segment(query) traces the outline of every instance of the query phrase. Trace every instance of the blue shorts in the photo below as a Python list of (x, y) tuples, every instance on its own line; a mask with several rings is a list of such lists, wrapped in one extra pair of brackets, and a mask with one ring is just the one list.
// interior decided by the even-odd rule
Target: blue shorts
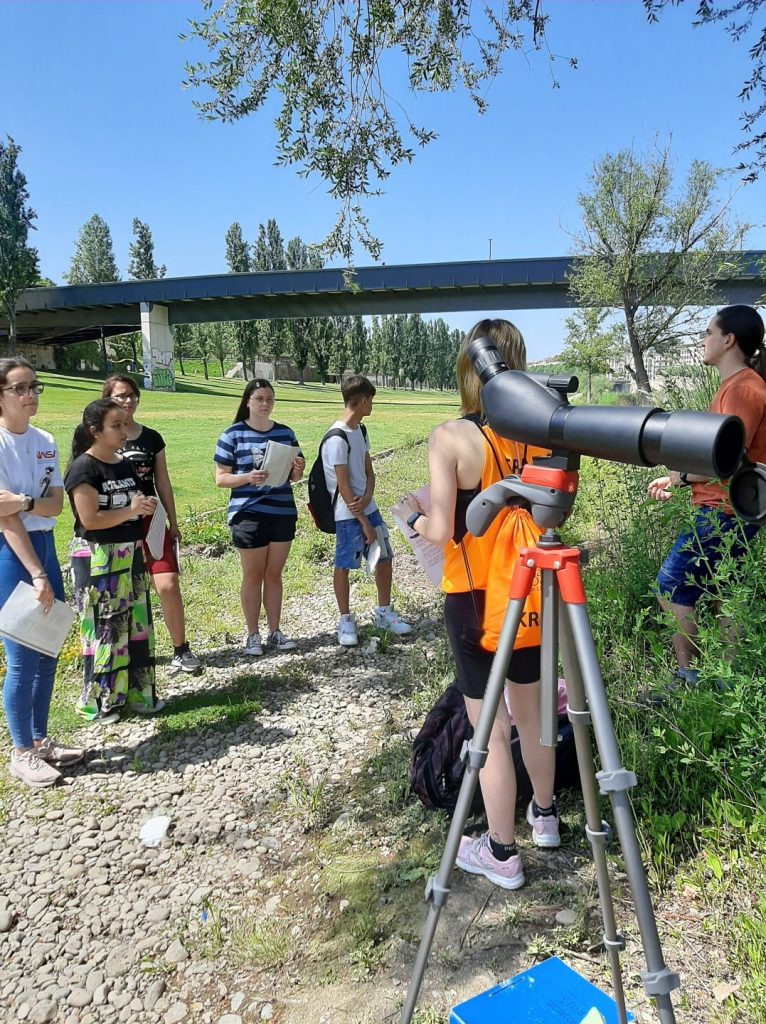
[[(367, 546), (361, 524), (357, 518), (336, 521), (335, 568), (347, 570), (359, 568)], [(388, 529), (382, 519), (380, 512), (377, 509), (367, 516), (370, 525), (376, 528), (382, 527), (385, 538), (386, 551), (381, 553), (380, 561), (384, 561), (392, 558), (392, 551), (388, 537)]]
[[(694, 607), (704, 593), (724, 553), (729, 550), (733, 558), (740, 559), (746, 554), (749, 542), (758, 531), (759, 527), (713, 508), (702, 508), (694, 515), (694, 527), (681, 532), (659, 571), (655, 584), (660, 595), (681, 606)], [(729, 542), (723, 539), (730, 534), (734, 535), (729, 549)]]

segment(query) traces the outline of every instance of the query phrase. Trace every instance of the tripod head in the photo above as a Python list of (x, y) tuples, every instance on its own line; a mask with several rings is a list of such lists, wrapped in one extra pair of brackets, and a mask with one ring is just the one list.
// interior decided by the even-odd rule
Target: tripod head
[(574, 504), (578, 487), (580, 455), (563, 452), (553, 452), (550, 456), (537, 458), (522, 468), (521, 476), (511, 475), (487, 487), (471, 501), (466, 513), (466, 527), (473, 536), (482, 536), (501, 509), (516, 503), (519, 497), (528, 503), (533, 521), (542, 529), (557, 529), (570, 514)]

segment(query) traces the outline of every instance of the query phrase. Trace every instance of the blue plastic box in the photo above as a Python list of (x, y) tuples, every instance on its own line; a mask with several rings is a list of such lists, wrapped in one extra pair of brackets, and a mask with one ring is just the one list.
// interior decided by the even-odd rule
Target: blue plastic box
[[(590, 1009), (596, 1008), (608, 1024), (617, 1024), (618, 1018), (614, 1001), (558, 959), (553, 957), (473, 998), (453, 1008), (450, 1017), (450, 1024), (580, 1024)], [(632, 1014), (628, 1014), (629, 1022), (634, 1019)]]

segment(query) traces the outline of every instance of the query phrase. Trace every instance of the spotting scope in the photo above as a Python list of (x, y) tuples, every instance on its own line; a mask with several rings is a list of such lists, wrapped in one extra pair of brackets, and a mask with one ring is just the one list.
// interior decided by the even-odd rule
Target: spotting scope
[(664, 465), (670, 469), (706, 477), (726, 479), (732, 476), (742, 459), (744, 447), (744, 428), (738, 417), (688, 411), (668, 413), (658, 408), (624, 407), (570, 406), (564, 388), (544, 385), (523, 372), (509, 370), (490, 338), (482, 337), (470, 342), (468, 352), (482, 384), (481, 401), (488, 424), (501, 436), (526, 444), (640, 466)]

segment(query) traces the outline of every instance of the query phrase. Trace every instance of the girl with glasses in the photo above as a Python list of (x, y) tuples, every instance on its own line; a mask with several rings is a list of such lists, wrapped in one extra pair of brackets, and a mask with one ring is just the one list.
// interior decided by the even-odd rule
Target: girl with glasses
[[(50, 609), (55, 599), (64, 600), (62, 580), (53, 539), (53, 529), (64, 500), (56, 443), (50, 434), (30, 424), (30, 420), (37, 412), (42, 385), (37, 382), (32, 366), (23, 358), (0, 359), (0, 606), (6, 602), (19, 582), (30, 583), (44, 609)], [(54, 785), (62, 777), (59, 770), (83, 760), (84, 750), (65, 747), (46, 734), (57, 660), (4, 639), (6, 673), (3, 688), (4, 709), (13, 747), (9, 772), (33, 789)]]
[[(132, 463), (140, 487), (146, 496), (159, 497), (168, 518), (162, 555), (156, 560), (145, 546), (144, 553), (147, 570), (151, 576), (161, 604), (164, 619), (174, 647), (174, 653), (170, 663), (170, 671), (194, 673), (200, 670), (201, 662), (191, 651), (186, 638), (185, 615), (179, 583), (179, 567), (177, 557), (177, 547), (180, 542), (173, 489), (169, 477), (165, 453), (166, 445), (160, 433), (138, 422), (134, 417), (140, 401), (140, 392), (134, 380), (130, 376), (112, 375), (103, 383), (102, 396), (118, 403), (125, 412), (127, 428), (127, 441), (119, 452)], [(146, 531), (151, 520), (146, 519), (143, 524)]]
[[(291, 484), (301, 479), (305, 465), (294, 431), (271, 418), (275, 399), (274, 390), (269, 380), (256, 378), (246, 385), (234, 422), (220, 436), (214, 454), (216, 486), (232, 491), (227, 511), (234, 546), (238, 549), (242, 567), (241, 603), (246, 625), (244, 653), (249, 656), (261, 656), (264, 652), (258, 627), (262, 602), (265, 609), (268, 627), (266, 646), (273, 651), (282, 652), (294, 649), (297, 645), (280, 631), (280, 621), (282, 606), (282, 574), (296, 530), (297, 512)], [(284, 484), (272, 486), (262, 465), (268, 441), (293, 447), (295, 452), (288, 478)]]
[(63, 481), (75, 516), (75, 535), (70, 552), (75, 602), (80, 615), (83, 664), (83, 691), (76, 710), (88, 720), (104, 724), (116, 721), (125, 707), (138, 714), (155, 714), (163, 705), (155, 697), (154, 635), (143, 555), (142, 518), (153, 514), (157, 499), (143, 494), (131, 462), (119, 454), (127, 440), (127, 418), (120, 404), (104, 399), (89, 403), (72, 439), (72, 456)]

